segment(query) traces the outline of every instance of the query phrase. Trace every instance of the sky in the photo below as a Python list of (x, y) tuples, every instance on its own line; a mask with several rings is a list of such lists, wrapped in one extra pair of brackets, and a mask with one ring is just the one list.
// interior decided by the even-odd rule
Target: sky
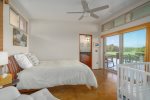
[[(146, 29), (143, 29), (141, 30), (136, 31), (132, 32), (126, 33), (123, 35), (124, 41), (123, 39), (124, 45), (124, 47), (144, 47), (146, 44)], [(114, 44), (115, 46), (119, 46), (119, 35), (114, 35), (116, 36), (107, 37), (106, 39), (106, 43), (107, 45)]]

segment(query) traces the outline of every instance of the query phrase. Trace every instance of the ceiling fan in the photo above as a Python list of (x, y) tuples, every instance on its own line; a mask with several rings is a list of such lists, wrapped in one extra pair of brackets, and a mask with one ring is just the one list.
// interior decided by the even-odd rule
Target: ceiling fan
[(85, 17), (84, 16), (88, 14), (90, 16), (97, 19), (99, 18), (99, 16), (95, 14), (95, 12), (103, 10), (109, 8), (109, 7), (110, 6), (106, 5), (99, 7), (91, 9), (90, 9), (86, 0), (81, 0), (82, 8), (83, 6), (83, 11), (79, 12), (68, 12), (66, 13), (73, 14), (78, 13), (82, 13), (81, 17), (77, 20), (81, 20)]

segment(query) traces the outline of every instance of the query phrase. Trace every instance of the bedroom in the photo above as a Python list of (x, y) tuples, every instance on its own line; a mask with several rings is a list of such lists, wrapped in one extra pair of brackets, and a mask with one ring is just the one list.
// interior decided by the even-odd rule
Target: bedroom
[[(125, 52), (119, 52), (123, 49), (123, 45), (120, 45), (125, 43), (123, 36), (124, 33), (130, 33), (128, 32), (139, 30), (148, 25), (149, 26), (150, 19), (149, 16), (149, 5), (148, 0), (96, 0), (63, 0), (63, 2), (56, 0), (55, 1), (49, 0), (9, 0), (3, 0), (3, 4), (1, 0), (1, 26), (0, 46), (1, 50), (6, 52), (10, 55), (8, 56), (23, 53), (32, 53), (38, 57), (40, 61), (52, 61), (47, 64), (53, 65), (59, 67), (59, 66), (63, 67), (67, 65), (75, 65), (70, 67), (78, 66), (77, 61), (82, 61), (81, 57), (82, 53), (80, 39), (80, 35), (85, 34), (84, 36), (87, 37), (92, 35), (92, 39), (88, 39), (83, 42), (90, 42), (89, 50), (88, 59), (88, 63), (83, 58), (83, 63), (89, 64), (91, 64), (87, 67), (83, 73), (89, 72), (90, 73), (84, 77), (86, 78), (92, 71), (93, 81), (95, 81), (95, 76), (98, 81), (89, 84), (96, 87), (98, 83), (98, 88), (94, 89), (88, 86), (87, 87), (81, 86), (61, 86), (50, 88), (50, 92), (55, 96), (63, 100), (109, 100), (111, 97), (111, 100), (117, 100), (117, 89), (116, 91), (117, 76), (116, 74), (117, 64), (121, 64), (124, 62), (134, 63), (140, 61), (133, 59), (135, 55), (141, 55), (136, 58), (140, 59), (144, 59), (143, 51), (137, 54), (137, 52), (133, 54), (135, 48), (133, 47), (131, 53), (128, 54), (124, 53), (128, 56), (129, 55), (133, 56), (124, 60), (121, 54)], [(98, 19), (91, 16), (88, 11), (83, 14), (83, 9), (81, 1), (86, 1), (88, 4), (90, 9), (98, 7), (105, 6), (102, 11), (95, 12), (99, 17)], [(117, 50), (119, 49), (119, 51), (110, 51), (106, 52), (107, 43), (107, 37), (109, 41), (114, 42), (115, 47), (119, 43)], [(122, 16), (127, 15), (125, 14), (129, 13), (128, 18), (129, 22), (122, 22)], [(116, 35), (119, 33), (120, 38), (114, 39), (114, 41), (109, 40), (109, 37)], [(138, 17), (134, 21), (132, 18), (130, 21), (130, 11)], [(147, 6), (145, 13), (139, 14), (141, 10), (136, 11), (136, 9), (143, 9), (141, 8)], [(23, 88), (21, 85), (21, 88), (29, 89), (34, 86), (25, 85), (25, 83)], [(113, 25), (108, 22), (115, 22), (120, 25)], [(72, 75), (79, 72), (76, 67), (74, 70), (75, 71)], [(41, 76), (42, 71), (38, 74), (40, 78), (41, 77), (46, 77), (46, 75)], [(81, 13), (72, 14), (66, 12), (76, 12), (76, 11)], [(69, 67), (65, 78), (62, 76), (64, 80), (66, 78), (69, 73)], [(19, 79), (20, 83), (24, 83), (24, 79)], [(147, 61), (149, 61), (149, 55), (145, 55), (147, 56)], [(24, 72), (22, 76), (28, 76)], [(18, 38), (19, 37), (21, 37), (21, 43)], [(117, 53), (119, 53), (119, 58), (118, 60)], [(142, 41), (147, 37), (143, 37)], [(75, 60), (73, 62), (67, 60)], [(58, 69), (54, 69), (57, 73)], [(79, 20), (82, 16), (83, 15), (85, 16)], [(139, 39), (139, 36), (137, 40), (137, 37), (136, 43)], [(142, 43), (146, 43), (146, 40)], [(139, 45), (134, 43), (133, 45)], [(83, 76), (78, 78), (83, 78), (84, 74)], [(10, 70), (8, 69), (6, 68), (5, 70)], [(84, 82), (84, 84), (89, 85)], [(46, 85), (45, 87), (50, 87)], [(19, 69), (17, 72), (21, 70)]]

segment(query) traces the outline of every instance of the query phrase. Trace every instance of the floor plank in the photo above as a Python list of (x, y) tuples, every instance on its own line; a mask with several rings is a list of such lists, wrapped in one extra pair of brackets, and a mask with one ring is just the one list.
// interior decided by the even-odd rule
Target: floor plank
[(62, 86), (51, 88), (49, 90), (53, 95), (62, 100), (117, 100), (116, 93), (116, 87), (117, 75), (112, 73), (105, 70), (95, 70), (93, 71), (97, 79), (99, 87), (96, 89), (89, 90), (86, 86)]

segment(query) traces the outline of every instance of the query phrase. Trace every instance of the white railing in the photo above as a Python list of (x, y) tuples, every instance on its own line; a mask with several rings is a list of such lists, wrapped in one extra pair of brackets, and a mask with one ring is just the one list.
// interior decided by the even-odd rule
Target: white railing
[(118, 75), (117, 94), (118, 100), (150, 100), (150, 63), (136, 63), (132, 64), (126, 64), (118, 65)]

